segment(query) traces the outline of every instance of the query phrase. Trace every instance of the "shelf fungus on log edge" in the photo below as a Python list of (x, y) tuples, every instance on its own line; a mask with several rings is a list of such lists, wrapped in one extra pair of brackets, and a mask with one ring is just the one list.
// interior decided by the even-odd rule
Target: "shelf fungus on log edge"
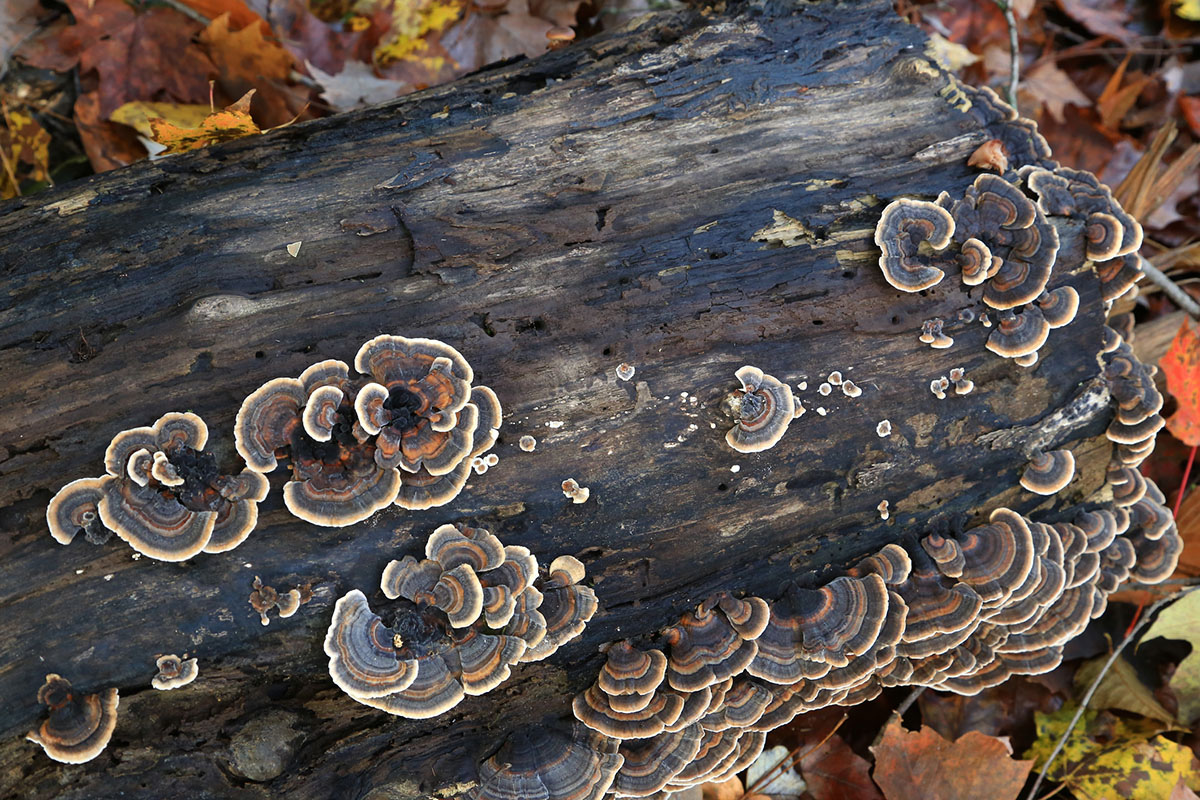
[(285, 505), (295, 516), (321, 526), (341, 527), (359, 522), (391, 504), (417, 510), (448, 504), (465, 485), (474, 459), (487, 452), (497, 440), (502, 411), (496, 393), (484, 386), (472, 386), (474, 372), (460, 352), (437, 340), (380, 335), (362, 345), (353, 363), (362, 377), (353, 377), (347, 363), (330, 359), (311, 366), (297, 378), (274, 378), (247, 397), (238, 413), (235, 425), (236, 448), (252, 470), (265, 474), (274, 470), (283, 454), (290, 458), (291, 479), (284, 487)]
[(67, 484), (51, 499), (45, 515), (52, 537), (61, 544), (69, 544), (81, 529), (90, 543), (104, 544), (114, 532), (142, 555), (165, 561), (183, 561), (201, 552), (222, 553), (239, 546), (257, 525), (259, 503), (266, 497), (270, 486), (264, 476), (248, 468), (235, 475), (221, 474), (212, 455), (203, 451), (209, 432), (203, 420), (191, 413), (167, 413), (151, 425), (117, 433), (105, 452), (105, 477), (79, 479)]
[(388, 563), (380, 581), (385, 601), (373, 612), (363, 591), (352, 590), (337, 601), (324, 646), (333, 682), (354, 700), (394, 715), (416, 719), (431, 718), (450, 710), (468, 695), (482, 695), (508, 679), (512, 665), (544, 659), (581, 632), (598, 607), (592, 589), (582, 585), (584, 566), (572, 556), (557, 557), (542, 575), (536, 557), (524, 546), (505, 546), (486, 529), (443, 524), (427, 540), (424, 560), (408, 557)]
[(119, 700), (117, 688), (109, 688), (94, 694), (81, 694), (75, 691), (69, 681), (57, 674), (48, 674), (37, 695), (38, 702), (49, 707), (49, 716), (36, 730), (29, 733), (26, 738), (40, 745), (48, 756), (56, 761), (72, 764), (84, 763), (93, 759), (103, 751), (111, 738), (116, 725)]
[[(1130, 347), (1132, 320), (1120, 315), (1110, 320), (1095, 347), (1103, 369), (1088, 404), (1112, 403), (1114, 416), (1106, 432), (1113, 451), (1105, 486), (1078, 505), (1054, 511), (1046, 522), (1001, 506), (977, 527), (951, 532), (912, 532), (819, 587), (790, 586), (772, 600), (721, 591), (687, 612), (655, 641), (618, 641), (605, 647), (606, 662), (595, 682), (573, 699), (574, 725), (515, 732), (481, 765), (473, 798), (500, 800), (532, 796), (589, 800), (606, 796), (659, 798), (700, 783), (725, 780), (759, 755), (766, 732), (825, 705), (857, 705), (891, 686), (916, 685), (971, 695), (1015, 675), (1045, 673), (1060, 663), (1063, 645), (1103, 612), (1109, 595), (1126, 579), (1158, 583), (1173, 572), (1182, 544), (1161, 491), (1138, 471), (1163, 423), (1152, 368), (1139, 363)], [(1077, 288), (1052, 285), (1056, 266), (1065, 274), (1090, 267), (1106, 307), (1137, 283), (1141, 229), (1092, 175), (1058, 166), (1037, 129), (986, 89), (968, 92), (975, 110), (998, 135), (1013, 162), (979, 175), (957, 198), (946, 192), (934, 199), (898, 198), (884, 209), (875, 234), (883, 280), (903, 292), (922, 292), (957, 272), (968, 304), (955, 324), (983, 323), (989, 352), (1030, 369), (1053, 330), (1073, 323), (1082, 303)], [(768, 449), (783, 436), (794, 415), (790, 390), (755, 367), (737, 370), (740, 387), (724, 398), (721, 410), (737, 423), (725, 436), (730, 447), (747, 453)], [(1026, 465), (1010, 481), (1037, 495), (1053, 495), (1071, 484), (1075, 458), (1053, 434), (1017, 444)], [(923, 340), (955, 346), (938, 319), (921, 331)], [(954, 378), (962, 393), (974, 388), (960, 369)], [(935, 392), (951, 384), (934, 380)]]

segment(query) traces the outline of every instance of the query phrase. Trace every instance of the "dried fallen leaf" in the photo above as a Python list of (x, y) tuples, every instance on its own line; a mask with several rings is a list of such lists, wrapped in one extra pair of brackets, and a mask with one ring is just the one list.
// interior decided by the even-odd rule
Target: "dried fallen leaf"
[(1172, 4), (1173, 13), (1183, 19), (1194, 21), (1200, 21), (1200, 0), (1179, 0)]
[(412, 92), (416, 87), (406, 82), (376, 77), (371, 66), (359, 61), (347, 61), (344, 69), (336, 75), (327, 74), (312, 63), (305, 63), (309, 72), (322, 88), (322, 96), (328, 105), (340, 112), (377, 104)]
[(1176, 438), (1188, 445), (1200, 445), (1200, 326), (1194, 327), (1190, 320), (1184, 319), (1170, 346), (1159, 363), (1166, 379), (1168, 392), (1177, 400), (1177, 410), (1166, 422), (1167, 427)]
[(736, 775), (723, 782), (719, 783), (705, 783), (700, 786), (702, 800), (739, 800), (745, 791), (740, 779)]
[(1182, 640), (1192, 645), (1192, 652), (1180, 662), (1170, 680), (1170, 686), (1177, 696), (1179, 704), (1178, 717), (1189, 725), (1200, 718), (1200, 592), (1193, 591), (1184, 595), (1161, 612), (1143, 636), (1142, 642), (1157, 637)]
[(999, 139), (991, 139), (979, 146), (971, 155), (968, 160), (968, 166), (978, 167), (984, 169), (990, 169), (1002, 174), (1008, 170), (1008, 160), (1004, 145)]
[(92, 91), (80, 95), (74, 105), (74, 120), (87, 156), (93, 168), (98, 172), (124, 166), (146, 157), (146, 150), (138, 141), (136, 133), (127, 127), (110, 121), (101, 112), (101, 103), (98, 91)]
[(1092, 33), (1099, 36), (1108, 36), (1127, 45), (1139, 38), (1139, 33), (1126, 27), (1131, 21), (1129, 7), (1125, 0), (1058, 0), (1058, 4), (1065, 13)]
[(888, 800), (927, 800), (931, 798), (988, 798), (992, 800), (1016, 800), (1034, 762), (1013, 759), (1007, 741), (972, 731), (951, 743), (926, 726), (917, 732), (903, 729), (899, 719), (893, 719), (887, 726), (880, 741), (871, 748), (876, 758), (874, 780)]
[(815, 800), (883, 800), (883, 795), (870, 777), (870, 763), (852, 750), (840, 736), (833, 735), (819, 746), (804, 755), (800, 762), (801, 773), (808, 786), (808, 791)]
[(250, 91), (235, 103), (222, 110), (210, 113), (198, 127), (188, 128), (178, 126), (161, 119), (151, 119), (152, 140), (166, 147), (164, 153), (173, 154), (198, 149), (218, 143), (261, 133), (248, 112), (254, 91)]
[(1200, 491), (1189, 491), (1185, 496), (1176, 516), (1177, 530), (1184, 544), (1181, 554), (1177, 574), (1187, 577), (1200, 576)]
[(60, 48), (78, 54), (80, 70), (84, 73), (95, 70), (98, 76), (99, 115), (104, 119), (126, 101), (155, 98), (186, 102), (199, 102), (209, 97), (208, 78), (214, 64), (191, 42), (200, 26), (173, 9), (158, 7), (139, 13), (121, 0), (66, 0), (77, 23), (64, 30), (60, 38)]
[(37, 17), (40, 7), (38, 0), (0, 0), (0, 75), (3, 75), (4, 68), (13, 50), (37, 30)]
[[(1142, 683), (1135, 668), (1124, 657), (1119, 657), (1101, 679), (1093, 696), (1090, 706), (1097, 709), (1118, 709), (1167, 723), (1174, 723), (1174, 716), (1163, 707), (1155, 698), (1152, 691)], [(1107, 655), (1082, 663), (1075, 675), (1076, 696), (1082, 696), (1096, 679), (1108, 659)]]
[[(1200, 778), (1196, 771), (1196, 760), (1190, 749), (1156, 734), (1161, 725), (1145, 719), (1124, 720), (1102, 711), (1088, 709), (1067, 738), (1062, 751), (1047, 773), (1050, 779), (1065, 785), (1078, 800), (1161, 800), (1169, 795), (1180, 779), (1193, 789)], [(1077, 707), (1070, 705), (1051, 715), (1038, 713), (1036, 722), (1037, 739), (1026, 755), (1041, 765), (1053, 750), (1067, 729)]]
[(217, 84), (226, 97), (242, 97), (251, 90), (257, 90), (252, 102), (251, 113), (265, 128), (283, 124), (297, 115), (307, 102), (307, 93), (289, 89), (289, 80), (294, 64), (292, 55), (273, 39), (264, 38), (262, 25), (251, 25), (235, 31), (231, 29), (230, 15), (226, 13), (214, 19), (199, 37), (199, 41), (218, 70)]
[(1052, 61), (1046, 61), (1023, 76), (1020, 86), (1021, 90), (1027, 93), (1044, 106), (1047, 112), (1059, 123), (1064, 121), (1063, 110), (1067, 103), (1083, 107), (1090, 106), (1092, 102), (1074, 83), (1069, 76)]

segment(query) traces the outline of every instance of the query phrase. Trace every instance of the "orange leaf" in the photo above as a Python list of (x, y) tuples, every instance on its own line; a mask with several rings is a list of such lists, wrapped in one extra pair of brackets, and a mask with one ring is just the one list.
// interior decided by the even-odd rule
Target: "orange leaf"
[(255, 116), (265, 127), (279, 125), (293, 118), (306, 103), (308, 91), (288, 90), (289, 78), (294, 66), (293, 57), (278, 41), (264, 38), (262, 26), (252, 25), (237, 31), (231, 30), (229, 14), (221, 14), (200, 34), (199, 42), (218, 69), (218, 83), (226, 97), (242, 97), (253, 88), (258, 90), (253, 105)]
[(235, 103), (222, 110), (210, 114), (197, 128), (182, 128), (159, 118), (149, 120), (154, 141), (166, 147), (165, 153), (179, 153), (197, 149), (218, 143), (260, 133), (261, 131), (247, 112), (254, 91), (253, 89)]
[(1177, 400), (1177, 411), (1166, 422), (1168, 429), (1178, 439), (1188, 445), (1195, 446), (1200, 445), (1200, 328), (1193, 327), (1189, 320), (1185, 319), (1160, 364), (1166, 379), (1168, 391)]
[(818, 800), (882, 800), (882, 795), (869, 776), (870, 764), (852, 750), (840, 736), (833, 735), (819, 746), (803, 755), (800, 762), (800, 770), (808, 786), (808, 793)]
[(1179, 103), (1180, 109), (1189, 127), (1194, 135), (1200, 136), (1200, 97), (1196, 97), (1183, 95), (1179, 97)]
[(905, 730), (897, 717), (888, 724), (880, 741), (871, 748), (876, 757), (874, 780), (888, 800), (927, 800), (931, 798), (987, 798), (991, 800), (1016, 800), (1034, 762), (1012, 759), (1010, 748), (1005, 741), (973, 731), (950, 743), (928, 726), (916, 732)]

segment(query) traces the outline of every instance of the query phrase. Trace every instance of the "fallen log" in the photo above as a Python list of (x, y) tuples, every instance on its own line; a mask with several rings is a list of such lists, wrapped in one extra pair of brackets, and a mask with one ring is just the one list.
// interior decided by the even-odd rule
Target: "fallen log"
[[(987, 350), (993, 331), (978, 322), (981, 292), (951, 277), (914, 293), (896, 289), (881, 274), (875, 228), (895, 196), (961, 198), (981, 173), (967, 159), (989, 139), (1005, 142), (1011, 166), (1052, 166), (1033, 132), (985, 95), (969, 94), (921, 55), (922, 37), (879, 4), (764, 5), (717, 14), (683, 11), (378, 107), (111, 173), (6, 204), (0, 217), (0, 262), (9, 300), (0, 312), (0, 360), (7, 413), (0, 422), (0, 648), (0, 766), (5, 797), (161, 797), (163, 784), (196, 797), (417, 797), (465, 790), (512, 731), (571, 716), (572, 699), (597, 679), (603, 644), (630, 637), (644, 647), (715, 592), (780, 599), (789, 585), (815, 589), (890, 543), (915, 553), (925, 533), (954, 538), (1004, 507), (1045, 522), (1072, 521), (1079, 508), (1111, 507), (1111, 383), (1102, 364), (1108, 286), (1084, 254), (1085, 222), (1065, 215), (1054, 223), (1065, 242), (1047, 288), (1073, 287), (1080, 302), (1074, 321), (1054, 331), (1031, 369)], [(58, 545), (46, 531), (46, 504), (67, 481), (99, 474), (112, 436), (176, 410), (201, 415), (221, 469), (240, 470), (232, 426), (243, 399), (271, 378), (294, 377), (321, 359), (351, 360), (362, 343), (381, 333), (439, 339), (463, 354), (505, 407), (495, 465), (447, 505), (419, 512), (392, 507), (348, 528), (316, 527), (286, 512), (276, 472), (256, 529), (237, 550), (172, 564), (140, 557), (122, 543)], [(400, 720), (354, 702), (331, 683), (323, 643), (335, 602), (356, 587), (371, 597), (388, 561), (422, 553), (430, 532), (451, 521), (483, 527), (549, 561), (562, 553), (579, 558), (601, 606), (580, 637), (544, 661), (516, 666), (509, 681), (428, 721)], [(45, 717), (36, 695), (46, 673), (60, 673), (84, 693), (119, 688), (119, 718), (109, 747), (84, 766), (57, 765), (22, 737)], [(781, 379), (805, 409), (770, 450), (736, 453), (725, 441), (734, 421), (721, 410), (745, 364)], [(1053, 449), (1074, 452), (1075, 479), (1049, 498), (1025, 490), (1018, 481), (1034, 455)], [(293, 616), (263, 625), (249, 599), (256, 576), (280, 590), (310, 584), (313, 598)], [(149, 688), (160, 654), (197, 656), (200, 678), (176, 692)], [(930, 385), (955, 368), (975, 390), (938, 399)], [(917, 336), (937, 317), (955, 343), (933, 350)], [(563, 496), (568, 477), (591, 492), (583, 504)], [(828, 378), (835, 371), (862, 391), (857, 395)]]

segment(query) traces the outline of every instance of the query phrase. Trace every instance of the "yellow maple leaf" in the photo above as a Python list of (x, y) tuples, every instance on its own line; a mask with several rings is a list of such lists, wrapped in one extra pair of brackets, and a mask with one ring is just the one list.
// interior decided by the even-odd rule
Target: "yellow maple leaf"
[[(1110, 714), (1088, 709), (1066, 740), (1065, 746), (1046, 776), (1066, 785), (1078, 800), (1104, 800), (1119, 797), (1125, 800), (1164, 800), (1181, 780), (1191, 788), (1200, 787), (1200, 779), (1191, 750), (1158, 734), (1164, 725), (1146, 718), (1127, 720), (1117, 718)], [(1066, 729), (1077, 708), (1068, 705), (1053, 714), (1035, 713), (1037, 740), (1025, 755), (1042, 765)]]
[(151, 118), (149, 122), (152, 140), (166, 147), (165, 154), (180, 153), (247, 136), (258, 134), (262, 132), (249, 113), (249, 105), (255, 90), (250, 90), (238, 101), (220, 111), (213, 111), (196, 127), (181, 127), (161, 118)]

